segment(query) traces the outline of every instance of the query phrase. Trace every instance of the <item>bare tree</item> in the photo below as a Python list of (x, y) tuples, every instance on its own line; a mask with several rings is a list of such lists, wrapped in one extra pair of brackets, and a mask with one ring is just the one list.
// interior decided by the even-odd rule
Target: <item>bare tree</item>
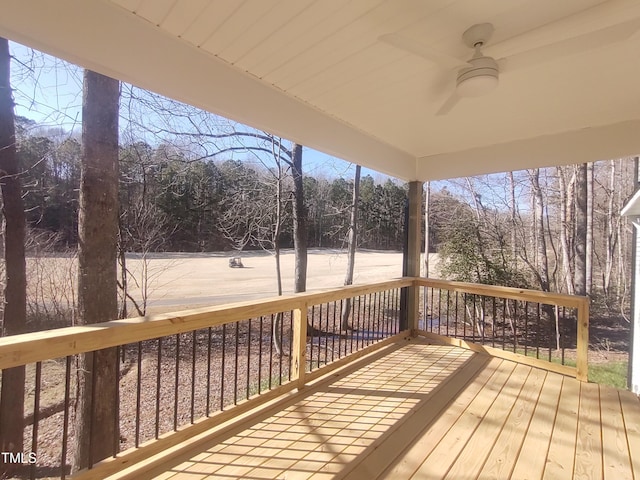
[[(7, 39), (0, 39), (0, 184), (2, 195), (4, 222), (4, 238), (5, 290), (3, 316), (3, 336), (24, 333), (26, 325), (26, 281), (25, 240), (26, 224), (19, 167), (16, 153), (13, 102), (10, 81), (10, 53)], [(0, 451), (5, 452), (23, 452), (23, 420), (25, 373), (24, 366), (3, 370), (0, 398)], [(9, 466), (3, 461), (0, 468), (0, 477), (4, 473), (1, 471)]]
[(557, 167), (557, 171), (559, 186), (559, 205), (558, 205), (560, 216), (560, 241), (561, 247), (564, 282), (570, 295), (574, 293), (574, 270), (573, 266), (574, 220), (573, 215), (574, 207), (574, 196), (576, 175), (573, 169), (573, 174), (567, 182), (565, 167)]
[(586, 244), (588, 216), (587, 207), (587, 164), (576, 165), (576, 219), (575, 242), (575, 259), (574, 286), (576, 295), (586, 295), (587, 290), (586, 283)]
[[(359, 193), (361, 170), (361, 165), (356, 165), (353, 188), (351, 208), (350, 209), (350, 218), (348, 236), (348, 257), (347, 270), (344, 285), (351, 285), (353, 282), (353, 278), (355, 263), (355, 256), (357, 244), (357, 222), (359, 198)], [(347, 298), (343, 304), (341, 316), (341, 329), (346, 331), (349, 327), (349, 318), (351, 311), (351, 299)]]
[(534, 272), (542, 291), (550, 291), (549, 274), (544, 216), (544, 201), (540, 184), (540, 169), (528, 170), (531, 186), (531, 190), (533, 206), (533, 222), (534, 242), (536, 257)]
[(293, 218), (293, 226), (295, 261), (294, 284), (294, 293), (302, 292), (306, 291), (307, 270), (307, 212), (305, 206), (304, 190), (302, 166), (302, 153), (303, 149), (302, 145), (294, 143), (291, 150), (291, 169), (293, 180), (293, 195), (294, 199)]
[[(78, 318), (79, 324), (90, 324), (113, 320), (117, 315), (117, 260), (118, 210), (118, 137), (119, 81), (107, 77), (86, 69), (84, 76), (83, 99), (83, 120), (82, 137), (83, 143), (79, 217)], [(76, 440), (73, 465), (74, 471), (89, 467), (94, 463), (115, 453), (114, 446), (118, 445), (119, 435), (117, 424), (114, 420), (118, 415), (117, 349), (111, 348), (83, 354), (78, 357), (77, 391), (75, 408), (76, 424)]]

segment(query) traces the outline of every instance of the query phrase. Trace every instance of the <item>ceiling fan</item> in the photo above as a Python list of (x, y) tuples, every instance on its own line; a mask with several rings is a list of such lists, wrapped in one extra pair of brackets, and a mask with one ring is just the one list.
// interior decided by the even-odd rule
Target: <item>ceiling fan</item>
[[(500, 73), (524, 68), (628, 39), (640, 30), (640, 17), (549, 44), (535, 47), (497, 60), (482, 51), (490, 41), (495, 27), (490, 23), (474, 24), (461, 35), (465, 45), (474, 50), (472, 57), (466, 61), (440, 52), (421, 42), (396, 33), (379, 36), (381, 41), (429, 60), (448, 70), (456, 69), (455, 88), (436, 113), (436, 115), (444, 115), (450, 112), (462, 98), (486, 95), (498, 86)], [(516, 36), (490, 46), (494, 49), (497, 45), (505, 46), (514, 39), (529, 36), (535, 37), (538, 30), (549, 27), (548, 25)]]

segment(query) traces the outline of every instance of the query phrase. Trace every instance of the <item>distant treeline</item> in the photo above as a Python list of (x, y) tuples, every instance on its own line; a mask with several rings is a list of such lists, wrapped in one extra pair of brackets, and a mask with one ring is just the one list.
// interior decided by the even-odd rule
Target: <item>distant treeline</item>
[[(232, 235), (239, 235), (237, 228), (230, 228), (231, 223), (244, 223), (243, 212), (264, 216), (260, 225), (268, 226), (270, 221), (273, 174), (264, 166), (236, 160), (194, 160), (173, 145), (163, 144), (154, 147), (142, 141), (120, 146), (120, 228), (121, 246), (127, 251), (184, 251), (193, 252), (231, 250), (241, 242)], [(77, 245), (77, 217), (81, 146), (78, 139), (55, 130), (42, 129), (25, 119), (18, 119), (18, 152), (24, 172), (25, 201), (29, 226), (39, 243), (46, 237), (52, 250), (73, 250)], [(390, 180), (378, 184), (370, 175), (361, 179), (358, 221), (359, 231), (358, 245), (364, 249), (402, 249), (403, 213), (406, 196), (406, 186)], [(304, 193), (307, 217), (309, 247), (345, 247), (354, 180), (304, 175)], [(291, 182), (285, 182), (285, 207), (281, 247), (286, 248), (293, 245), (291, 213), (293, 198)], [(251, 203), (252, 209), (238, 208), (238, 198)], [(243, 248), (260, 248), (258, 242), (252, 241)], [(260, 232), (252, 232), (251, 237), (260, 239)]]

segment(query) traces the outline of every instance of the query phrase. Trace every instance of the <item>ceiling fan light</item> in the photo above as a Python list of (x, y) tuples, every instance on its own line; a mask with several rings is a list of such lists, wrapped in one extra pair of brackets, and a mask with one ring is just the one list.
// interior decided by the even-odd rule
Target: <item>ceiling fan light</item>
[(487, 94), (493, 90), (498, 86), (498, 79), (497, 72), (484, 74), (478, 74), (471, 76), (460, 78), (457, 84), (457, 94), (462, 97), (475, 97)]

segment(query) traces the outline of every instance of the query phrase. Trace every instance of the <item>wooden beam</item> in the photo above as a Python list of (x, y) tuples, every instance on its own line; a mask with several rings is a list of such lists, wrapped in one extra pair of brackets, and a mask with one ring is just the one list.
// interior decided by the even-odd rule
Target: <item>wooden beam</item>
[[(408, 227), (407, 264), (407, 270), (406, 275), (410, 277), (420, 277), (420, 260), (422, 241), (421, 242), (422, 200), (422, 182), (417, 181), (409, 182), (409, 204)], [(420, 292), (419, 285), (416, 283), (408, 289), (407, 301), (408, 309), (408, 328), (413, 331), (417, 329), (419, 313), (419, 304)]]

